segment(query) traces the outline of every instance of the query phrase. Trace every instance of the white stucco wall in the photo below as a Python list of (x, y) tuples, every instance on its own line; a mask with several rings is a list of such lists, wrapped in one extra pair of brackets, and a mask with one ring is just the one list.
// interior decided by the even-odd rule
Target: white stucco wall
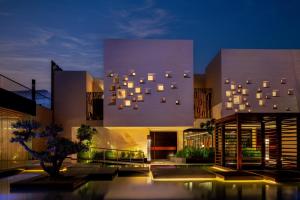
[[(104, 45), (104, 61), (105, 75), (110, 71), (118, 74), (122, 84), (122, 76), (129, 74), (130, 70), (136, 71), (136, 76), (128, 78), (135, 82), (135, 86), (141, 86), (144, 97), (144, 102), (138, 102), (138, 109), (134, 111), (133, 106), (119, 110), (118, 106), (124, 101), (120, 99), (117, 100), (117, 105), (108, 105), (110, 97), (112, 93), (109, 88), (112, 83), (112, 78), (104, 76), (104, 126), (112, 127), (121, 126), (132, 126), (136, 127), (151, 126), (193, 126), (193, 45), (192, 41), (186, 40), (122, 40), (105, 40)], [(147, 73), (156, 73), (155, 82), (147, 82)], [(164, 84), (164, 92), (157, 92), (156, 87), (158, 83)], [(183, 78), (184, 70), (189, 70), (190, 78)], [(170, 70), (173, 78), (165, 78), (165, 72)], [(176, 82), (177, 89), (170, 89), (171, 82)], [(145, 78), (145, 84), (139, 84), (139, 78)], [(151, 94), (145, 94), (145, 88), (151, 88)], [(160, 103), (161, 97), (166, 97), (166, 103)], [(175, 104), (176, 99), (180, 101), (180, 105)], [(130, 91), (126, 86), (120, 86)]]

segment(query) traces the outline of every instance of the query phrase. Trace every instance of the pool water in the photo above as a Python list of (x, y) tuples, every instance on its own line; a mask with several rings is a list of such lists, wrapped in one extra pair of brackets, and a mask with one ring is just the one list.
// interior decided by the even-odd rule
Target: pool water
[(51, 191), (41, 192), (34, 192), (10, 193), (9, 188), (9, 183), (18, 180), (20, 180), (38, 175), (39, 174), (27, 173), (0, 179), (0, 199), (3, 200), (26, 200), (39, 199), (48, 200), (57, 199), (61, 200), (82, 199), (86, 200), (93, 199), (202, 199), (206, 200), (233, 199), (241, 199), (274, 200), (278, 199), (285, 200), (300, 199), (300, 184), (277, 184), (255, 183), (238, 183), (213, 181), (179, 182), (153, 182), (149, 176), (139, 177), (117, 177), (112, 181), (91, 181), (72, 192)]

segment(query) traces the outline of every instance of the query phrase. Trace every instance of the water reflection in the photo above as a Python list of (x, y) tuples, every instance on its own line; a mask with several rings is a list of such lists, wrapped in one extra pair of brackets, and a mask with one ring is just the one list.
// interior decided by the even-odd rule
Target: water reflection
[(210, 200), (229, 199), (227, 200), (237, 199), (278, 200), (283, 200), (300, 199), (299, 189), (300, 184), (277, 184), (255, 183), (231, 183), (214, 181), (194, 182), (152, 182), (149, 177), (117, 177), (112, 181), (90, 181), (78, 189), (72, 192), (49, 191), (41, 192), (32, 192), (10, 193), (9, 188), (9, 183), (13, 181), (21, 180), (35, 175), (33, 174), (21, 174), (7, 178), (0, 179), (0, 200), (29, 200), (36, 199), (51, 200), (49, 199), (68, 200), (73, 199), (77, 200), (102, 199), (117, 199), (123, 198), (131, 199), (135, 198), (152, 199), (168, 199), (172, 197), (174, 199), (199, 199)]

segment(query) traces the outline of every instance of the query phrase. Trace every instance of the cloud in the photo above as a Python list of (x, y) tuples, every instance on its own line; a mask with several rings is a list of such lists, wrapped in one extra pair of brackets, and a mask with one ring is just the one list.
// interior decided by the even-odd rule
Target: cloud
[(114, 13), (116, 17), (116, 25), (120, 32), (136, 37), (141, 38), (164, 35), (168, 33), (168, 25), (173, 17), (165, 10), (160, 8), (155, 7), (154, 1), (147, 1), (140, 7), (136, 7), (130, 8), (126, 10), (122, 10)]

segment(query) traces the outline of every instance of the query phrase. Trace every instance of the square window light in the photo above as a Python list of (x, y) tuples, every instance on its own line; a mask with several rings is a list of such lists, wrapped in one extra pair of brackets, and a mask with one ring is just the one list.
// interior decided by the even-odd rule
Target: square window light
[(146, 88), (145, 90), (145, 94), (151, 94), (151, 89), (150, 88)]
[(261, 99), (263, 95), (261, 92), (257, 92), (256, 95), (256, 99)]
[(235, 95), (236, 93), (236, 91), (232, 91), (232, 95)]
[(138, 96), (137, 94), (137, 101), (141, 102), (144, 101), (143, 95), (139, 94)]
[(242, 111), (246, 109), (246, 105), (244, 104), (240, 104), (239, 106), (239, 110), (241, 110)]
[(244, 95), (248, 95), (249, 91), (248, 89), (244, 88), (242, 90), (242, 94)]
[(265, 100), (263, 99), (259, 99), (259, 106), (264, 106), (265, 104)]
[(235, 84), (231, 84), (230, 87), (231, 90), (235, 90), (236, 89), (236, 85)]
[(288, 95), (293, 95), (294, 93), (294, 89), (288, 89)]
[(157, 91), (160, 92), (164, 91), (164, 85), (162, 84), (157, 84)]
[(270, 82), (268, 81), (263, 81), (262, 87), (263, 86), (265, 88), (269, 88), (270, 86)]
[(124, 104), (126, 107), (130, 107), (131, 105), (131, 101), (127, 99), (125, 101), (124, 99)]
[(242, 101), (242, 97), (239, 95), (234, 95), (233, 98), (233, 103), (236, 105), (241, 103)]
[(134, 82), (132, 81), (128, 81), (127, 86), (129, 88), (133, 88), (134, 86)]
[(242, 85), (240, 84), (238, 84), (238, 88), (242, 88)]
[(141, 92), (141, 87), (136, 87), (135, 89), (135, 93), (140, 94)]
[(226, 102), (226, 109), (232, 109), (233, 107), (233, 103), (231, 102)]
[(279, 97), (279, 90), (273, 90), (272, 92), (272, 96), (275, 97)]
[(230, 97), (232, 95), (232, 91), (228, 90), (226, 92), (226, 97)]
[(153, 73), (148, 73), (147, 80), (150, 81), (155, 81), (155, 74)]
[(123, 83), (124, 86), (127, 86), (127, 82), (125, 80)]
[(118, 89), (117, 92), (117, 98), (120, 99), (125, 99), (126, 97), (126, 90), (124, 89)]

